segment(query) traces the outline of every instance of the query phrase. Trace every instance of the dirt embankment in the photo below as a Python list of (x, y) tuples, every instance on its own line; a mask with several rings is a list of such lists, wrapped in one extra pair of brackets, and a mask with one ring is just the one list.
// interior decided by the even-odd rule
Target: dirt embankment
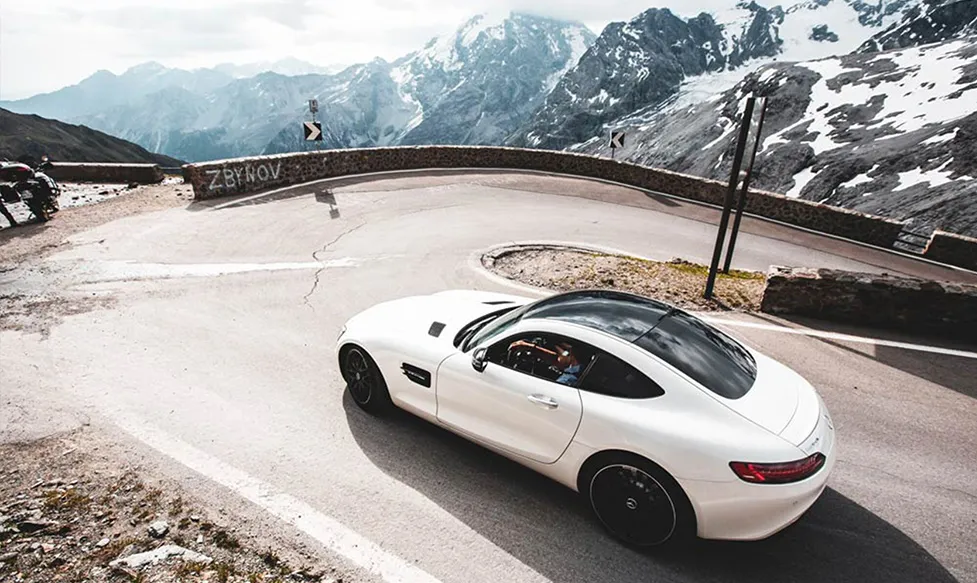
[(121, 465), (115, 457), (99, 453), (99, 441), (80, 429), (71, 434), (52, 437), (27, 444), (0, 444), (0, 581), (34, 583), (94, 581), (101, 582), (174, 582), (273, 583), (311, 581), (338, 582), (343, 580), (334, 570), (294, 551), (260, 545), (244, 525), (236, 525), (203, 506), (177, 484), (154, 479), (132, 465)]

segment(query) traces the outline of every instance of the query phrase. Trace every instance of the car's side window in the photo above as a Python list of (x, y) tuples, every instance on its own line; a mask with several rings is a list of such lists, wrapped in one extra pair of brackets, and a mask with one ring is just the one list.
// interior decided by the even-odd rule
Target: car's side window
[(609, 396), (633, 399), (644, 399), (657, 397), (664, 394), (664, 389), (646, 375), (616, 356), (600, 351), (597, 355), (594, 363), (586, 372), (579, 385), (580, 389), (590, 392)]
[(569, 386), (576, 386), (580, 378), (589, 365), (596, 350), (585, 343), (559, 335), (529, 332), (504, 338), (490, 347), (487, 352), (487, 360), (498, 365), (543, 379)]

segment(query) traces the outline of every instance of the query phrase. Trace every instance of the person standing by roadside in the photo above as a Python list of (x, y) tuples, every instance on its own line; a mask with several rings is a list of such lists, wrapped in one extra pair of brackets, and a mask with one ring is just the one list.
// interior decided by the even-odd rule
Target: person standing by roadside
[[(10, 224), (11, 227), (19, 225), (16, 221), (13, 216), (6, 207), (3, 200), (5, 193), (0, 193), (0, 212), (7, 220)], [(0, 185), (0, 189), (12, 188), (8, 185)]]
[[(18, 197), (10, 184), (2, 183), (8, 178), (4, 175), (0, 175), (0, 213), (5, 217), (12, 227), (19, 225), (4, 204), (6, 200), (15, 201), (19, 198)], [(0, 167), (3, 167), (8, 160), (0, 159)]]

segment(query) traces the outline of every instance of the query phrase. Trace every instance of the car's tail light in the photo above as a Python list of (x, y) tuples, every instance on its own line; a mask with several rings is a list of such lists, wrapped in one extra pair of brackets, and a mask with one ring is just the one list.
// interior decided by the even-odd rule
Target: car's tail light
[(825, 457), (822, 453), (816, 453), (806, 458), (790, 462), (780, 463), (765, 463), (733, 462), (729, 464), (731, 468), (738, 477), (746, 482), (768, 484), (781, 484), (801, 481), (815, 474), (824, 465)]

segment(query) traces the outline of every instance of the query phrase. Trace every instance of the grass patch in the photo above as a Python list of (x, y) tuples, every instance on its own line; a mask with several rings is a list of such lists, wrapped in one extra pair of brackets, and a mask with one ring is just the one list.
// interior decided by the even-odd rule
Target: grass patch
[(183, 502), (182, 497), (177, 497), (170, 502), (169, 509), (169, 515), (172, 517), (178, 516), (183, 513)]
[(194, 575), (202, 575), (208, 568), (207, 564), (202, 562), (182, 561), (176, 569), (174, 574), (179, 577), (186, 577)]
[(260, 554), (260, 557), (265, 564), (270, 567), (274, 568), (280, 565), (280, 559), (278, 555), (272, 549), (268, 549)]
[(143, 498), (143, 502), (149, 506), (155, 509), (159, 507), (161, 499), (163, 495), (163, 491), (158, 488), (153, 488), (146, 491)]
[(233, 566), (224, 562), (220, 562), (216, 564), (216, 580), (220, 583), (227, 583), (231, 576), (237, 575)]
[(74, 488), (68, 488), (65, 492), (60, 492), (57, 490), (49, 490), (44, 493), (44, 507), (49, 510), (58, 510), (85, 509), (92, 503), (92, 499), (87, 495), (80, 493)]
[[(689, 262), (679, 259), (675, 259), (664, 264), (670, 269), (700, 277), (706, 279), (709, 273), (709, 266), (702, 265)], [(757, 280), (765, 280), (765, 276), (763, 273), (731, 269), (728, 274), (723, 273), (721, 268), (717, 274), (717, 280), (722, 279)]]
[(213, 541), (218, 547), (227, 550), (235, 550), (240, 548), (240, 543), (233, 535), (224, 530), (216, 530), (213, 535)]

